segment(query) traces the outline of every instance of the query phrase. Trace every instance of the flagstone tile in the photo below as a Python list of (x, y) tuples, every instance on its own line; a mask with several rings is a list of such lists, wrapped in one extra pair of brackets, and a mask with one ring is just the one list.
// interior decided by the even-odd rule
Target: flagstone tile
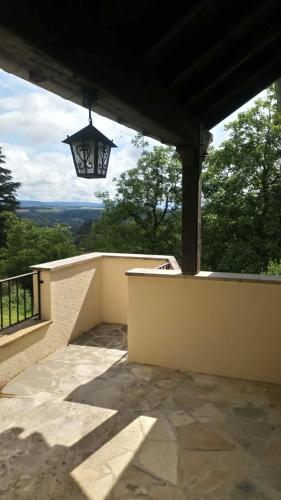
[(142, 468), (152, 475), (176, 485), (177, 483), (177, 449), (175, 443), (171, 441), (166, 442), (164, 441), (155, 441), (149, 440), (144, 443), (136, 459)]
[(177, 429), (181, 446), (185, 449), (192, 450), (199, 450), (204, 451), (208, 450), (215, 451), (226, 450), (230, 450), (234, 448), (235, 444), (218, 433), (208, 429), (208, 427), (198, 423), (193, 423), (189, 425), (182, 426)]

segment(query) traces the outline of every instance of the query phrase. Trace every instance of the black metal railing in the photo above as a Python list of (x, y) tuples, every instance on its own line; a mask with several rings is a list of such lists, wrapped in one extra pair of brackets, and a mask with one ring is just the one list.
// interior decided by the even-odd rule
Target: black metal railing
[(13, 277), (0, 280), (0, 332), (5, 329), (32, 318), (40, 318), (41, 314), (40, 271), (36, 271)]
[(157, 267), (157, 269), (165, 270), (169, 270), (173, 268), (172, 267), (170, 263), (170, 262), (163, 264)]

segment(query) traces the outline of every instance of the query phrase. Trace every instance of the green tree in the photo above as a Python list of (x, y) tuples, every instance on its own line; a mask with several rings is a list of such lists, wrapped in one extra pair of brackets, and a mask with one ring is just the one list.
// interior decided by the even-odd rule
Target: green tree
[(181, 165), (176, 152), (174, 148), (165, 146), (154, 146), (152, 150), (148, 149), (148, 144), (139, 135), (133, 142), (140, 150), (140, 155), (136, 167), (122, 173), (119, 179), (115, 179), (116, 193), (112, 200), (107, 193), (100, 193), (99, 197), (103, 202), (105, 207), (102, 216), (98, 222), (93, 224), (89, 238), (84, 243), (84, 247), (89, 250), (97, 250), (121, 252), (154, 253), (173, 253), (179, 257), (180, 237), (180, 216), (179, 212), (181, 199)]
[(205, 163), (203, 173), (203, 208), (202, 231), (202, 264), (204, 269), (216, 271), (247, 272), (258, 273), (266, 271), (270, 260), (280, 261), (281, 234), (281, 117), (278, 113), (274, 91), (269, 89), (265, 98), (256, 100), (253, 107), (239, 114), (237, 118), (225, 127), (230, 136), (218, 149), (211, 149)]
[(67, 227), (62, 225), (58, 225), (53, 227), (39, 227), (33, 221), (18, 218), (13, 214), (9, 214), (7, 218), (7, 234), (6, 245), (1, 249), (0, 256), (0, 273), (1, 277), (11, 276), (31, 271), (29, 266), (40, 263), (69, 257), (75, 255), (77, 251), (72, 239), (72, 235)]
[(6, 163), (5, 156), (2, 151), (2, 149), (0, 146), (0, 248), (4, 245), (5, 241), (6, 229), (6, 218), (5, 216), (6, 212), (15, 211), (18, 204), (16, 200), (16, 191), (20, 186), (20, 182), (14, 182), (12, 178), (11, 171), (2, 166)]

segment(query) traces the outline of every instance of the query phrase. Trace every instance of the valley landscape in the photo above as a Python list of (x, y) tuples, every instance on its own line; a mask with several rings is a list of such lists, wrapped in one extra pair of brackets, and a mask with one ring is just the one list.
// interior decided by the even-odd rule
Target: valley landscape
[(102, 203), (80, 202), (48, 202), (25, 200), (19, 200), (20, 204), (16, 211), (17, 216), (34, 221), (40, 226), (53, 226), (57, 224), (65, 224), (75, 234), (80, 234), (84, 226), (88, 227), (92, 222), (97, 220), (101, 215), (103, 208)]

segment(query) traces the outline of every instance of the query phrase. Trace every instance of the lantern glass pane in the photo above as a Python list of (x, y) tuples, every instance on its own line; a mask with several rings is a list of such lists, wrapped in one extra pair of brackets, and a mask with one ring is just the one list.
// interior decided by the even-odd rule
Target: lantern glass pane
[(98, 141), (98, 150), (97, 169), (97, 173), (102, 176), (106, 176), (109, 158), (111, 149), (111, 145), (101, 141)]
[(93, 140), (91, 141), (81, 141), (73, 142), (71, 146), (73, 154), (75, 164), (77, 172), (77, 175), (86, 176), (94, 175), (95, 144), (95, 141)]

